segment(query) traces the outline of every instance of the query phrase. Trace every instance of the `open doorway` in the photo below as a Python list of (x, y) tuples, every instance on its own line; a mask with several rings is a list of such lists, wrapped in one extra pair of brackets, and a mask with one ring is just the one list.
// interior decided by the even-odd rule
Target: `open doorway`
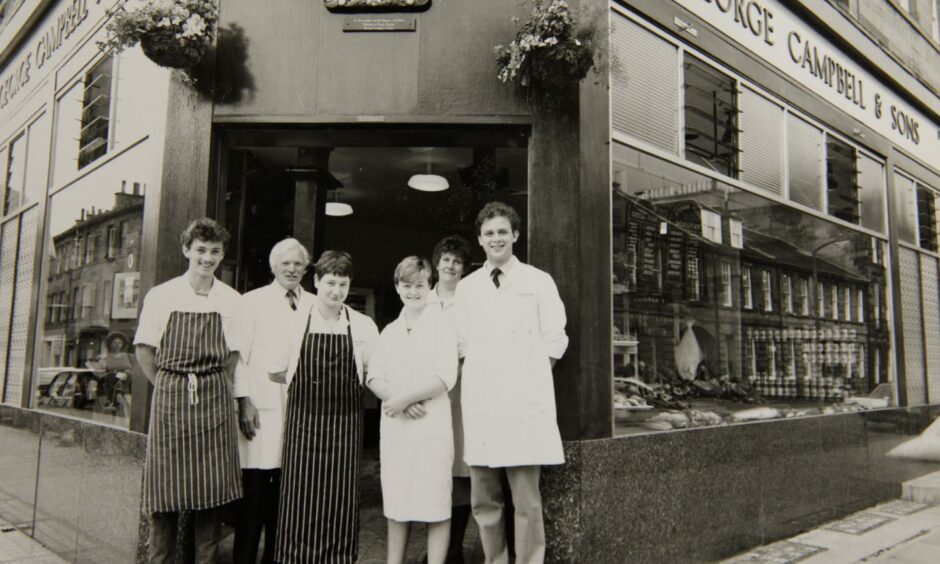
[[(513, 127), (392, 127), (382, 129), (347, 127), (224, 128), (218, 133), (219, 161), (217, 189), (209, 209), (234, 235), (219, 276), (242, 293), (272, 282), (268, 259), (271, 247), (284, 237), (295, 237), (307, 246), (315, 260), (326, 249), (340, 249), (352, 254), (356, 270), (347, 304), (373, 318), (380, 330), (399, 315), (401, 305), (392, 280), (395, 265), (408, 254), (430, 258), (434, 245), (445, 236), (457, 234), (470, 241), (473, 252), (467, 274), (481, 265), (485, 257), (476, 239), (474, 223), (477, 212), (487, 201), (500, 200), (513, 206), (523, 220), (515, 254), (526, 261), (528, 174), (527, 151), (528, 129)], [(371, 550), (381, 562), (384, 558), (385, 521), (382, 517), (378, 464), (379, 402), (367, 391), (361, 502), (361, 561), (369, 561)], [(312, 268), (303, 281), (304, 287), (313, 290)], [(347, 215), (333, 215), (335, 207), (346, 207)], [(411, 540), (420, 542), (424, 533), (415, 530)], [(469, 531), (464, 540), (474, 543), (476, 536)], [(426, 186), (412, 178), (424, 174)], [(369, 544), (370, 537), (381, 542)]]

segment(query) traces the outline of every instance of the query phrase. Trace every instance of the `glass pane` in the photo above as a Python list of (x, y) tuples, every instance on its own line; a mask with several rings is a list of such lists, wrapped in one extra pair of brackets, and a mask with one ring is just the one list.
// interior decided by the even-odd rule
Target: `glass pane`
[(49, 199), (45, 253), (41, 332), (37, 335), (38, 362), (33, 381), (35, 392), (34, 407), (67, 413), (127, 427), (133, 397), (132, 380), (138, 369), (130, 344), (136, 331), (140, 296), (140, 265), (144, 207), (151, 161), (142, 145), (54, 195)]
[(916, 194), (914, 181), (905, 176), (895, 173), (894, 180), (895, 204), (899, 240), (915, 245), (918, 243), (917, 206)]
[(858, 162), (859, 168), (858, 181), (860, 192), (861, 226), (883, 233), (885, 232), (885, 197), (886, 193), (885, 176), (885, 168), (882, 163), (860, 153)]
[(44, 196), (48, 179), (48, 156), (50, 151), (51, 119), (47, 112), (31, 124), (28, 129), (28, 147), (27, 168), (25, 180), (24, 199), (23, 204), (37, 202)]
[(821, 130), (792, 114), (787, 114), (787, 135), (789, 192), (791, 200), (818, 210), (822, 210), (822, 188), (823, 176), (822, 171), (823, 143), (823, 135)]
[(828, 214), (851, 223), (859, 223), (858, 177), (856, 165), (856, 150), (852, 146), (837, 139), (830, 135), (826, 136), (827, 204)]
[(742, 88), (740, 94), (741, 146), (746, 148), (741, 154), (741, 179), (750, 184), (780, 195), (783, 189), (784, 151), (784, 113), (783, 108), (748, 88)]
[[(613, 345), (617, 433), (725, 423), (747, 417), (747, 409), (761, 402), (776, 416), (820, 413), (821, 403), (838, 403), (869, 394), (885, 377), (872, 359), (888, 357), (889, 335), (886, 328), (871, 320), (884, 318), (881, 302), (888, 277), (872, 237), (615, 143), (613, 186)], [(703, 217), (726, 234), (721, 239), (704, 236)], [(734, 245), (728, 235), (732, 224), (740, 225), (739, 245)], [(655, 415), (669, 408), (682, 414)]]
[(937, 251), (935, 201), (936, 197), (932, 191), (922, 186), (918, 186), (916, 192), (917, 197), (918, 219), (918, 237), (921, 248), (933, 251)]
[(4, 187), (4, 194), (3, 215), (12, 212), (22, 204), (26, 161), (26, 134), (22, 134), (10, 143), (7, 153), (7, 172)]
[(718, 71), (696, 58), (686, 55), (684, 61), (684, 105), (686, 158), (729, 176), (738, 177), (738, 154), (737, 101), (734, 79)]

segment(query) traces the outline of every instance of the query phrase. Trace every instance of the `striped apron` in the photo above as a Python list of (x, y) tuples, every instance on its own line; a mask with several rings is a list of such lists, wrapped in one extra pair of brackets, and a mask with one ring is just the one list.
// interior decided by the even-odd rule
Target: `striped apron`
[(276, 548), (275, 560), (283, 564), (306, 563), (352, 563), (357, 559), (359, 531), (358, 506), (359, 496), (360, 452), (362, 441), (363, 390), (358, 377), (353, 351), (351, 329), (345, 334), (309, 333), (310, 320), (309, 316), (296, 371), (288, 390)]
[(157, 372), (152, 404), (144, 487), (144, 508), (147, 513), (208, 509), (242, 497), (241, 476), (237, 452), (236, 421), (232, 395), (224, 366), (229, 353), (223, 334), (221, 317), (218, 312), (175, 312), (171, 313), (160, 342), (156, 357)]

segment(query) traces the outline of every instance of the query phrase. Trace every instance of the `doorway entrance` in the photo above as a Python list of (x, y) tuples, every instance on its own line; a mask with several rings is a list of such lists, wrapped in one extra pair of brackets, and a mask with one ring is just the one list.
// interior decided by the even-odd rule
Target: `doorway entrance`
[[(392, 283), (395, 266), (407, 255), (430, 257), (435, 244), (446, 235), (461, 235), (474, 249), (466, 273), (478, 268), (486, 257), (477, 243), (474, 225), (476, 214), (487, 201), (500, 200), (514, 207), (524, 221), (514, 250), (521, 260), (526, 261), (527, 238), (526, 225), (528, 188), (527, 127), (405, 127), (371, 128), (335, 127), (226, 127), (219, 131), (217, 182), (209, 210), (233, 235), (219, 277), (243, 293), (272, 282), (268, 257), (272, 245), (287, 237), (295, 237), (309, 249), (314, 261), (327, 248), (350, 252), (356, 267), (347, 304), (373, 318), (380, 330), (397, 317), (402, 306)], [(361, 502), (362, 551), (375, 551), (380, 562), (384, 557), (385, 522), (382, 516), (378, 464), (379, 402), (367, 390)], [(423, 530), (414, 530), (409, 554), (423, 549)], [(477, 538), (472, 527), (465, 538), (469, 555)], [(313, 289), (312, 267), (302, 283), (309, 290)], [(381, 546), (367, 542), (373, 537)]]

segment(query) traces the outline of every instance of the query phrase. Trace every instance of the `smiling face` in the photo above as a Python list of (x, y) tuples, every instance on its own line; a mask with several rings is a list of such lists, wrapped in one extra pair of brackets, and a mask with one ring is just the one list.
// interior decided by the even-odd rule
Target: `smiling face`
[(322, 301), (323, 305), (330, 308), (339, 308), (344, 303), (349, 291), (351, 281), (349, 277), (332, 274), (325, 274), (323, 277), (315, 276), (314, 283), (317, 293), (318, 298)]
[(403, 305), (406, 309), (417, 310), (425, 306), (427, 297), (430, 291), (430, 273), (426, 271), (419, 271), (416, 276), (400, 280), (396, 284), (396, 289), (402, 301)]
[(509, 218), (502, 216), (496, 216), (483, 222), (481, 226), (478, 241), (486, 253), (487, 261), (494, 266), (500, 266), (506, 263), (513, 255), (513, 244), (519, 239), (519, 232), (513, 230)]
[(287, 290), (294, 290), (300, 283), (306, 270), (307, 265), (301, 252), (295, 248), (281, 253), (275, 262), (272, 269), (275, 277), (278, 283)]
[(222, 242), (209, 242), (198, 239), (194, 239), (188, 248), (184, 246), (182, 249), (184, 256), (189, 260), (189, 272), (202, 277), (212, 277), (224, 256), (224, 246)]
[(447, 285), (456, 284), (462, 277), (464, 270), (464, 263), (461, 257), (454, 254), (445, 252), (441, 255), (438, 263), (436, 267), (439, 279), (442, 284)]

